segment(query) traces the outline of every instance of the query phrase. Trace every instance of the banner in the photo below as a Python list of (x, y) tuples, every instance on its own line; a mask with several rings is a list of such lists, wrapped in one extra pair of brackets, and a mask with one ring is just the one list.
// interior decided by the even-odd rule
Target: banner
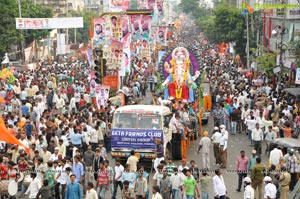
[(131, 57), (130, 40), (131, 40), (130, 38), (131, 34), (129, 32), (123, 39), (122, 41), (123, 45), (123, 52), (122, 59), (121, 70), (119, 72), (119, 76), (125, 76), (126, 74), (130, 74), (130, 63)]
[(123, 43), (121, 42), (116, 41), (112, 41), (111, 50), (111, 65), (110, 70), (114, 70), (111, 72), (115, 73), (119, 73), (118, 72), (121, 68), (122, 61), (123, 47)]
[(167, 31), (167, 27), (165, 26), (160, 26), (158, 29), (158, 31), (156, 35), (157, 37), (156, 41), (158, 45), (164, 46), (168, 45), (166, 43)]
[(106, 22), (105, 18), (95, 18), (93, 22), (94, 24), (94, 30), (93, 45), (95, 46), (99, 46), (100, 44), (103, 45), (105, 44), (105, 26)]
[(16, 18), (16, 29), (55, 29), (74, 28), (82, 28), (84, 27), (83, 22), (83, 18), (81, 17), (75, 17), (71, 18)]
[(110, 24), (111, 24), (112, 35), (112, 39), (118, 41), (122, 38), (122, 16), (120, 15), (113, 15), (111, 18)]
[(155, 15), (157, 16), (158, 20), (162, 20), (164, 17), (164, 7), (163, 0), (156, 0), (155, 6), (154, 9)]
[(127, 10), (129, 7), (129, 0), (109, 0), (109, 11), (114, 12), (120, 12), (124, 11), (123, 12), (127, 11)]
[(296, 71), (296, 75), (295, 84), (300, 84), (300, 68), (297, 68)]
[(93, 66), (93, 55), (92, 48), (89, 47), (85, 52), (89, 63), (90, 68), (94, 67)]
[(66, 35), (64, 34), (57, 34), (57, 46), (56, 53), (57, 55), (61, 55), (66, 54), (66, 48), (65, 41)]
[(140, 0), (139, 3), (139, 9), (153, 9), (155, 4), (155, 0)]
[(139, 40), (140, 40), (141, 36), (141, 30), (140, 26), (141, 22), (141, 15), (131, 15), (130, 18), (131, 30), (133, 42), (135, 42)]
[(147, 39), (145, 40), (149, 41), (150, 29), (150, 28), (152, 24), (152, 16), (142, 15), (141, 18), (141, 23), (140, 27), (142, 28), (141, 35), (142, 35), (142, 39)]
[(97, 85), (95, 87), (95, 96), (97, 104), (97, 106), (99, 109), (102, 105), (102, 107), (106, 107), (107, 105), (107, 101), (109, 97), (109, 92), (110, 88), (109, 86)]
[(114, 128), (112, 129), (111, 146), (113, 148), (121, 148), (146, 149), (150, 149), (154, 150), (156, 149), (156, 145), (155, 140), (160, 138), (163, 142), (163, 131), (161, 130), (147, 130), (137, 129), (139, 130), (132, 129), (128, 129)]

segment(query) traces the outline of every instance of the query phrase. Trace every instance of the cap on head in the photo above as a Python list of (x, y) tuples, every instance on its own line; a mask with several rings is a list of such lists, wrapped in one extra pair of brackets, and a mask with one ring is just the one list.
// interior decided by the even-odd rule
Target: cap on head
[(220, 125), (220, 129), (226, 129), (226, 126), (224, 125)]
[(258, 152), (256, 150), (252, 150), (252, 154), (256, 154)]
[(204, 134), (203, 134), (206, 138), (208, 135), (208, 131), (204, 131)]
[(272, 178), (269, 176), (265, 176), (263, 180), (265, 182), (272, 182)]
[(185, 159), (181, 159), (183, 160), (181, 161), (186, 163), (188, 161)]
[(216, 126), (215, 125), (214, 130), (218, 130), (220, 129)]
[(244, 177), (244, 182), (249, 183), (251, 183), (251, 178), (250, 177), (246, 177), (245, 179)]

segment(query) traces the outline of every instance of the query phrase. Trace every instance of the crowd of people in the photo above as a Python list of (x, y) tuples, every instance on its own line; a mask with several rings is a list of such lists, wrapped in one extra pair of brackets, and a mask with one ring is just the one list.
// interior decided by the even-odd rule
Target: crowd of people
[[(1, 104), (2, 118), (9, 132), (19, 139), (24, 146), (31, 149), (28, 154), (23, 146), (0, 143), (0, 160), (1, 180), (18, 180), (18, 196), (32, 198), (51, 198), (82, 199), (106, 198), (109, 191), (112, 198), (117, 198), (119, 186), (121, 190), (121, 197), (125, 199), (136, 198), (148, 198), (152, 194), (152, 199), (185, 198), (190, 199), (196, 197), (208, 198), (210, 186), (214, 186), (214, 197), (222, 199), (226, 197), (227, 191), (221, 170), (227, 168), (227, 156), (228, 138), (242, 133), (249, 138), (249, 145), (253, 146), (252, 157), (247, 157), (243, 150), (237, 161), (238, 184), (237, 191), (241, 192), (244, 181), (245, 198), (253, 199), (255, 190), (258, 198), (286, 198), (296, 185), (300, 159), (298, 151), (291, 149), (285, 150), (279, 146), (272, 144), (272, 140), (280, 137), (297, 139), (299, 134), (300, 114), (297, 99), (282, 91), (289, 85), (288, 79), (284, 78), (279, 83), (276, 78), (250, 71), (244, 72), (236, 60), (219, 55), (213, 46), (207, 45), (198, 49), (206, 79), (210, 84), (214, 110), (210, 113), (214, 121), (214, 133), (204, 132), (197, 151), (202, 153), (203, 168), (196, 167), (194, 159), (187, 164), (187, 160), (183, 159), (181, 165), (174, 164), (171, 159), (166, 160), (162, 157), (155, 167), (155, 173), (152, 180), (142, 165), (138, 167), (134, 150), (124, 166), (117, 158), (115, 166), (109, 160), (112, 116), (115, 108), (108, 102), (108, 106), (99, 108), (94, 102), (94, 96), (89, 86), (90, 74), (89, 68), (86, 61), (76, 61), (69, 63), (51, 63), (41, 62), (37, 69), (13, 73), (17, 80), (11, 84), (5, 80), (1, 81), (0, 95), (6, 102)], [(198, 126), (198, 103), (184, 103), (176, 101), (164, 102), (162, 93), (153, 93), (153, 104), (169, 106), (173, 113), (169, 128), (183, 134), (182, 139), (189, 139), (189, 133)], [(124, 82), (122, 89), (127, 98), (131, 94), (138, 98), (145, 98), (147, 90), (154, 91), (158, 82), (155, 68), (144, 61), (135, 58), (132, 62), (132, 73)], [(215, 163), (218, 167), (211, 176), (210, 150), (214, 153)], [(260, 163), (265, 158), (270, 160), (270, 166), (266, 167)], [(199, 47), (200, 43), (194, 41), (193, 45)], [(262, 147), (267, 148), (264, 155)], [(153, 187), (149, 188), (150, 180)], [(263, 181), (265, 184), (263, 192)]]

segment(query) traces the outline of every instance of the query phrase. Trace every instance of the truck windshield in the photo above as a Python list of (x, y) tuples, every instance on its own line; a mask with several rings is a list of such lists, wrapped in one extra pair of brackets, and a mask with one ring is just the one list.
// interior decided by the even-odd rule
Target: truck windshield
[(120, 128), (139, 129), (162, 129), (162, 125), (161, 116), (156, 114), (148, 114), (128, 113), (115, 113), (114, 118), (113, 127), (116, 128)]

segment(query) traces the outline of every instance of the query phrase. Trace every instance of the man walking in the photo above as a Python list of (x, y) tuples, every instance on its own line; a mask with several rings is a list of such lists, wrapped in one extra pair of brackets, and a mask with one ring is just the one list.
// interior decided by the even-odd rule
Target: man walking
[(80, 188), (80, 184), (76, 182), (76, 176), (75, 174), (71, 174), (70, 179), (71, 177), (71, 184), (70, 182), (67, 186), (67, 189), (65, 197), (65, 199), (82, 199), (83, 194), (82, 193), (82, 189)]
[(218, 170), (215, 170), (215, 174), (217, 174), (213, 177), (212, 181), (213, 180), (214, 191), (214, 195), (216, 199), (225, 199), (226, 197), (227, 192), (225, 183), (223, 178), (221, 174), (221, 170), (220, 169), (216, 169)]
[(116, 159), (116, 165), (114, 170), (115, 175), (114, 180), (114, 186), (112, 199), (116, 199), (118, 187), (119, 185), (122, 192), (123, 187), (122, 180), (122, 176), (124, 171), (124, 167), (121, 164), (120, 160), (118, 159)]
[(199, 144), (198, 153), (199, 153), (202, 148), (202, 156), (203, 168), (208, 168), (206, 169), (210, 168), (210, 160), (209, 155), (210, 157), (209, 153), (211, 144), (211, 141), (209, 137), (208, 138), (208, 133), (206, 130), (204, 133), (204, 137), (202, 137)]
[(211, 138), (212, 139), (213, 147), (214, 156), (216, 161), (215, 160), (215, 164), (221, 164), (220, 153), (219, 147), (220, 145), (220, 140), (222, 136), (223, 135), (219, 132), (219, 128), (218, 127), (214, 127), (214, 133)]
[(263, 132), (260, 127), (259, 124), (260, 123), (256, 123), (255, 127), (252, 131), (252, 139), (254, 143), (254, 149), (256, 150), (259, 157), (261, 156), (261, 152), (263, 137)]
[[(252, 182), (252, 186), (255, 191), (256, 198), (257, 198), (257, 194), (259, 199), (263, 198), (263, 191), (262, 189), (263, 185), (263, 181), (265, 170), (265, 169), (264, 165), (261, 164), (261, 160), (258, 156), (258, 158), (256, 158), (256, 165), (252, 168), (251, 177)], [(258, 188), (258, 193), (257, 191)]]
[(220, 150), (221, 164), (221, 168), (226, 168), (227, 166), (227, 152), (228, 136), (228, 131), (226, 131), (225, 126), (226, 125), (221, 125), (220, 127), (222, 135), (220, 141)]
[(242, 150), (240, 153), (240, 157), (238, 157), (237, 162), (238, 181), (238, 187), (236, 191), (239, 192), (241, 192), (242, 182), (243, 178), (247, 177), (247, 168), (249, 160), (248, 157), (245, 156), (245, 151)]

